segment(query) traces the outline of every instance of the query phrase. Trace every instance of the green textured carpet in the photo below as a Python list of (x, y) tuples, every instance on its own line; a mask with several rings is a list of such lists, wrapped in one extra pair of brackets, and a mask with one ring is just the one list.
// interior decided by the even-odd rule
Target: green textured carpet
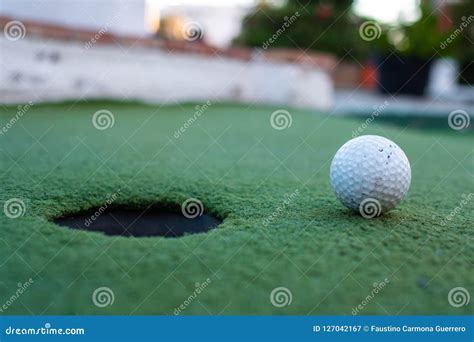
[[(463, 196), (473, 192), (473, 135), (449, 130), (428, 131), (372, 122), (362, 134), (378, 134), (393, 140), (404, 149), (412, 165), (412, 185), (406, 200), (396, 209), (381, 218), (368, 220), (351, 213), (339, 204), (330, 189), (328, 174), (331, 158), (364, 120), (338, 119), (301, 110), (290, 110), (293, 124), (285, 130), (272, 129), (269, 115), (278, 108), (213, 103), (177, 137), (176, 131), (194, 115), (194, 105), (164, 107), (99, 101), (91, 103), (66, 103), (54, 105), (35, 105), (0, 136), (1, 205), (12, 199), (20, 199), (25, 205), (24, 216), (10, 218), (0, 213), (0, 314), (160, 314), (311, 314), (350, 314), (360, 304), (359, 314), (472, 314), (473, 302), (458, 308), (449, 304), (448, 291), (461, 286), (474, 295), (473, 259), (473, 219), (474, 198), (463, 202)], [(224, 219), (223, 225), (211, 232), (174, 239), (113, 237), (61, 227), (49, 222), (54, 218), (103, 204), (120, 189), (114, 205), (141, 208), (156, 204), (178, 208), (184, 200), (193, 197), (203, 202), (206, 211)], [(91, 116), (100, 108), (112, 111), (115, 121), (113, 127), (103, 130), (94, 129)], [(106, 286), (113, 294), (113, 304), (103, 307), (95, 305), (92, 299), (95, 290)], [(271, 304), (270, 295), (277, 287), (286, 287), (292, 303), (281, 307)], [(3, 107), (0, 118), (3, 126), (15, 116), (17, 107)], [(32, 281), (18, 293), (18, 284), (27, 282)]]

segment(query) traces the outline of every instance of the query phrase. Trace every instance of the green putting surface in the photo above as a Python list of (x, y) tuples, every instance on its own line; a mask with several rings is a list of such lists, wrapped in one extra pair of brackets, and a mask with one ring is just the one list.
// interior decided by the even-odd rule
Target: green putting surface
[[(1, 196), (2, 204), (13, 198), (22, 200), (26, 209), (22, 217), (10, 218), (0, 211), (0, 303), (3, 314), (174, 314), (179, 307), (181, 314), (350, 314), (360, 304), (359, 314), (472, 314), (472, 303), (458, 308), (448, 304), (448, 292), (454, 287), (464, 287), (474, 295), (473, 259), (473, 197), (463, 202), (463, 196), (473, 192), (473, 135), (452, 130), (427, 131), (373, 122), (362, 133), (381, 135), (395, 141), (407, 154), (412, 166), (412, 183), (407, 198), (394, 210), (380, 218), (368, 220), (344, 208), (331, 192), (328, 173), (331, 160), (337, 150), (365, 120), (337, 118), (307, 111), (289, 109), (293, 123), (285, 130), (272, 129), (269, 115), (278, 108), (214, 103), (176, 138), (175, 134), (195, 113), (194, 105), (156, 106), (128, 103), (98, 101), (33, 106), (0, 137)], [(161, 237), (143, 238), (114, 237), (56, 226), (51, 219), (102, 205), (119, 191), (114, 201), (115, 206), (145, 209), (156, 204), (177, 208), (190, 197), (201, 200), (206, 212), (224, 220), (220, 226), (210, 232), (171, 239)], [(108, 110), (114, 114), (114, 126), (99, 131), (92, 125), (92, 116), (99, 108)], [(277, 287), (285, 287), (291, 292), (292, 302), (283, 308), (272, 305), (269, 294)], [(93, 304), (92, 295), (99, 287), (108, 287), (114, 294), (114, 303), (102, 308)], [(14, 106), (1, 109), (1, 121), (4, 126), (18, 112)], [(31, 279), (32, 283), (18, 295), (18, 285)], [(385, 285), (374, 294), (374, 283)]]

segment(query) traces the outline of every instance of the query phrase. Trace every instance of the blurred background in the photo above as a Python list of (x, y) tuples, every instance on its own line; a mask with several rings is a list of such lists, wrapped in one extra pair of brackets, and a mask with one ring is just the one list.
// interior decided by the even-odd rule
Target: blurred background
[(225, 0), (108, 0), (100, 1), (56, 0), (2, 0), (0, 10), (1, 39), (0, 103), (12, 103), (97, 98), (135, 99), (163, 103), (212, 100), (252, 103), (275, 103), (348, 115), (366, 115), (377, 110), (385, 112), (415, 115), (446, 116), (453, 110), (474, 111), (474, 0), (397, 0), (389, 1), (367, 0)]

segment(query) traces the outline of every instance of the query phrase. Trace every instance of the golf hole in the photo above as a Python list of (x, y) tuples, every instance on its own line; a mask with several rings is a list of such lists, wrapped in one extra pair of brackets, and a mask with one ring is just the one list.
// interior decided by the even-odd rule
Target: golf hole
[(204, 213), (195, 217), (186, 216), (179, 210), (174, 211), (162, 208), (135, 209), (117, 208), (108, 208), (104, 211), (103, 208), (95, 208), (52, 220), (58, 225), (75, 229), (104, 233), (105, 235), (131, 237), (148, 237), (159, 236), (169, 238), (174, 238), (189, 234), (203, 233), (215, 228), (223, 222), (221, 220), (208, 214)]

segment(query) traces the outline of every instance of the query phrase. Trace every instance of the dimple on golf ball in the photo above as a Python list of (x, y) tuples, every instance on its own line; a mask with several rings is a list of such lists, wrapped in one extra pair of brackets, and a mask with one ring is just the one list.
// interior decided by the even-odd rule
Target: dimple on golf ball
[(332, 161), (330, 169), (330, 179), (331, 185), (338, 199), (347, 207), (360, 213), (363, 217), (370, 218), (377, 216), (390, 210), (397, 206), (405, 196), (409, 188), (411, 180), (411, 170), (409, 161), (402, 149), (392, 141), (383, 137), (374, 135), (365, 135), (349, 140), (338, 150)]

